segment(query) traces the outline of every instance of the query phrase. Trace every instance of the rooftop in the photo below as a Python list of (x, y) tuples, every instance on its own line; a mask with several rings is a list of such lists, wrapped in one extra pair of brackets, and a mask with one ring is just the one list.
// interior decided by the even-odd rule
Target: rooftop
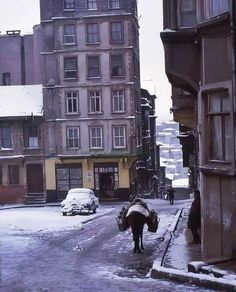
[(43, 116), (43, 102), (42, 85), (21, 85), (17, 86), (0, 86), (0, 117), (5, 117), (32, 116), (30, 115), (39, 116)]

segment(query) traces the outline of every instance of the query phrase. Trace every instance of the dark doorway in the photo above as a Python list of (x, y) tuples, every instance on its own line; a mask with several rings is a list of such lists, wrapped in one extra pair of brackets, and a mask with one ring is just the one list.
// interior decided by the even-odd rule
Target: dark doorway
[(100, 199), (107, 199), (105, 200), (113, 199), (117, 199), (117, 193), (119, 188), (119, 184), (118, 167), (117, 163), (97, 163), (95, 164), (94, 165), (94, 187), (97, 197), (98, 195)]
[(114, 191), (114, 174), (112, 173), (100, 173), (99, 177), (100, 185), (100, 198), (107, 199), (111, 197), (113, 197)]
[(35, 194), (44, 193), (43, 173), (43, 166), (40, 164), (30, 164), (26, 166), (27, 174), (27, 193), (30, 194)]

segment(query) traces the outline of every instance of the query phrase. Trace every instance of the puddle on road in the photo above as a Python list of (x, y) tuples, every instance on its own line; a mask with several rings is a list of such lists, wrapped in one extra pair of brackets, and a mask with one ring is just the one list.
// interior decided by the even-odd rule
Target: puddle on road
[(122, 270), (124, 271), (119, 271), (121, 272), (117, 273), (117, 276), (124, 278), (138, 278), (142, 279), (147, 278), (146, 274), (137, 273), (137, 271), (135, 270), (131, 271), (133, 270)]

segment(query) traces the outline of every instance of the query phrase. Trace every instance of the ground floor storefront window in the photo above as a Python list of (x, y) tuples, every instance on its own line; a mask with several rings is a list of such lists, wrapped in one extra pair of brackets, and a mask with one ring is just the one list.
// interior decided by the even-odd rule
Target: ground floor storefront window
[(83, 187), (82, 176), (82, 166), (80, 165), (73, 166), (69, 165), (65, 166), (65, 165), (61, 166), (57, 166), (56, 169), (56, 176), (57, 190), (60, 191), (67, 191), (70, 189), (74, 188), (78, 188)]

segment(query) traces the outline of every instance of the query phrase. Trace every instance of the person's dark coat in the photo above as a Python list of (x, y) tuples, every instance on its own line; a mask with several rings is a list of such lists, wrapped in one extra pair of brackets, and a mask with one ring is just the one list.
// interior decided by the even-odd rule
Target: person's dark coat
[(197, 197), (193, 202), (191, 206), (191, 207), (188, 220), (188, 228), (193, 229), (200, 229), (201, 227), (201, 213), (200, 208), (201, 210), (200, 201), (200, 197)]
[(174, 189), (170, 188), (172, 189), (168, 190), (168, 195), (169, 199), (174, 199), (174, 193), (175, 193)]

